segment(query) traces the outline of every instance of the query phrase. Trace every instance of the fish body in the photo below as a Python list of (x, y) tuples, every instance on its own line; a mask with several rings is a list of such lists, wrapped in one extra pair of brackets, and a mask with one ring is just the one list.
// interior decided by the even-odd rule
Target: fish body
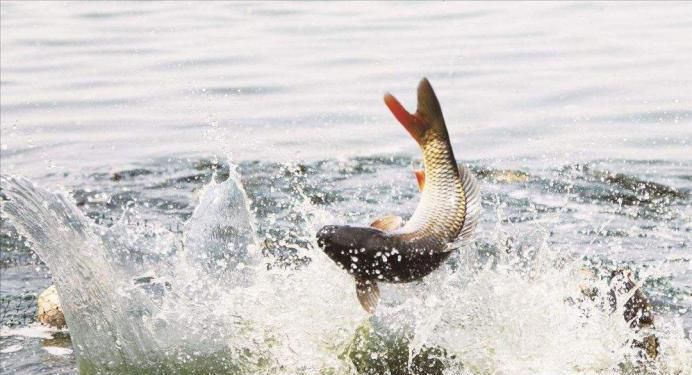
[[(357, 279), (398, 283), (415, 281), (425, 276), (437, 268), (452, 252), (440, 251), (447, 243), (432, 237), (427, 238), (423, 237), (412, 241), (405, 240), (403, 234), (396, 234), (369, 227), (362, 227), (343, 225), (331, 225), (323, 227), (319, 232), (318, 236), (325, 252), (328, 256)], [(330, 240), (321, 240), (326, 238)]]
[(411, 218), (402, 227), (400, 218), (390, 216), (377, 220), (369, 227), (342, 225), (329, 225), (322, 228), (317, 234), (318, 243), (329, 257), (355, 277), (358, 300), (366, 311), (373, 312), (379, 300), (378, 282), (400, 283), (418, 280), (438, 268), (451, 254), (451, 243), (471, 237), (479, 216), (480, 198), (478, 187), (474, 177), (468, 168), (457, 164), (451, 145), (445, 123), (438, 100), (428, 80), (424, 78), (418, 86), (418, 107), (414, 114), (409, 114), (391, 94), (385, 94), (385, 102), (394, 115), (418, 143), (423, 153), (424, 172), (418, 172), (417, 176), (422, 193), (421, 199)]

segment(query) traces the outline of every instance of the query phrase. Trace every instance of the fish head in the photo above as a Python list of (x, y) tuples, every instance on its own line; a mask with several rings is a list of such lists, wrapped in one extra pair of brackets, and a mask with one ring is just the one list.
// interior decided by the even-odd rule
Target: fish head
[(369, 276), (372, 271), (372, 264), (369, 260), (375, 256), (373, 254), (379, 253), (388, 248), (388, 239), (385, 232), (371, 227), (357, 227), (345, 225), (328, 225), (319, 230), (317, 236), (318, 243), (327, 256), (340, 266), (352, 274), (358, 276)]

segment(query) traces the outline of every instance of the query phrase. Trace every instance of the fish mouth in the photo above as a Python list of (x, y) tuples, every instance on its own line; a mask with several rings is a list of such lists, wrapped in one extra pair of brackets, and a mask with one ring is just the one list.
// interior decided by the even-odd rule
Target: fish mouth
[(335, 239), (339, 230), (339, 226), (335, 225), (328, 225), (321, 228), (316, 234), (317, 240), (318, 245), (327, 256), (342, 267), (345, 267), (339, 260), (340, 256), (345, 250), (343, 247), (338, 245)]
[(328, 225), (323, 227), (318, 231), (316, 235), (318, 246), (324, 250), (328, 247), (331, 242), (330, 239), (335, 233), (337, 229), (337, 225)]

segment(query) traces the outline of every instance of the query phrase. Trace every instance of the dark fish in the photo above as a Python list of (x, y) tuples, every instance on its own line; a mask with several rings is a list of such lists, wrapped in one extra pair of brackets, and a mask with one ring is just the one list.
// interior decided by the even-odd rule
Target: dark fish
[(323, 227), (317, 234), (318, 243), (329, 257), (355, 277), (357, 296), (364, 309), (370, 313), (374, 312), (379, 300), (378, 281), (396, 283), (410, 282), (424, 277), (439, 267), (450, 255), (455, 242), (468, 239), (472, 236), (480, 211), (480, 195), (476, 181), (467, 166), (457, 165), (439, 103), (429, 81), (424, 78), (418, 86), (418, 108), (414, 114), (409, 114), (392, 95), (386, 94), (384, 98), (386, 104), (397, 119), (418, 143), (422, 149), (425, 172), (420, 171), (416, 174), (423, 195), (412, 217), (402, 226), (401, 218), (394, 216), (386, 216), (373, 222), (369, 228), (344, 225), (331, 225)]

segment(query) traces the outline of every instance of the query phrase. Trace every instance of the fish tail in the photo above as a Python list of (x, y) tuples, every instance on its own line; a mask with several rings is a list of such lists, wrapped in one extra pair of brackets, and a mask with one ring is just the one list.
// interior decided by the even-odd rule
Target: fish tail
[(418, 99), (416, 115), (421, 118), (427, 123), (429, 127), (445, 129), (445, 136), (446, 134), (446, 128), (440, 104), (432, 87), (427, 78), (423, 78), (420, 82), (417, 91), (417, 101)]
[(418, 101), (416, 113), (412, 114), (405, 109), (395, 97), (388, 93), (384, 97), (385, 103), (395, 117), (418, 143), (422, 145), (426, 133), (431, 129), (436, 129), (439, 135), (448, 138), (446, 127), (439, 102), (432, 87), (427, 79), (423, 78), (419, 84), (417, 94)]

